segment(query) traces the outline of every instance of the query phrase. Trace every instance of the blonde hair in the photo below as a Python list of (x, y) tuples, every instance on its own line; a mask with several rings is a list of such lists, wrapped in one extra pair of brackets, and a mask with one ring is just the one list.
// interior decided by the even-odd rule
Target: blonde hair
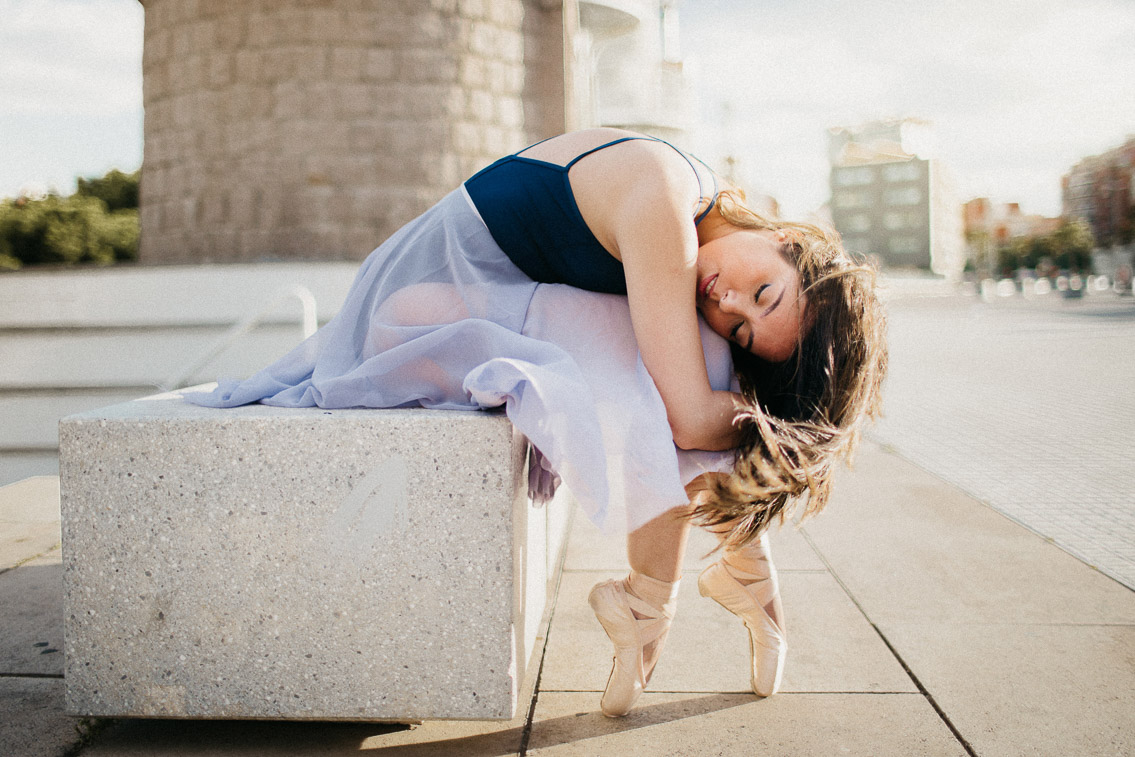
[(788, 235), (781, 252), (796, 266), (807, 301), (807, 328), (799, 336), (795, 356), (785, 363), (771, 363), (733, 345), (734, 364), (744, 398), (735, 421), (744, 432), (731, 477), (719, 477), (706, 492), (695, 498), (691, 517), (700, 525), (727, 534), (721, 546), (734, 549), (757, 537), (771, 522), (799, 514), (800, 521), (821, 511), (829, 500), (833, 470), (839, 460), (850, 462), (864, 426), (881, 411), (881, 385), (887, 368), (886, 317), (875, 292), (876, 272), (871, 265), (854, 260), (844, 249), (837, 233), (812, 225), (764, 218), (746, 206), (742, 192), (731, 188), (718, 194), (718, 205), (723, 220), (740, 229), (783, 231)]

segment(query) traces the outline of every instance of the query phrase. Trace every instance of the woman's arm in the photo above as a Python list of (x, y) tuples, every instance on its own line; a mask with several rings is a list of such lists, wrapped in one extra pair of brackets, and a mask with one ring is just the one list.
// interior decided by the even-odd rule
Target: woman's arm
[(696, 182), (683, 162), (674, 163), (661, 154), (656, 161), (647, 161), (624, 186), (607, 216), (614, 241), (625, 270), (632, 324), (642, 358), (663, 399), (676, 444), (683, 449), (724, 450), (737, 446), (739, 434), (733, 424), (736, 394), (713, 390), (709, 384), (697, 320), (695, 293), (698, 242), (692, 214), (698, 198)]

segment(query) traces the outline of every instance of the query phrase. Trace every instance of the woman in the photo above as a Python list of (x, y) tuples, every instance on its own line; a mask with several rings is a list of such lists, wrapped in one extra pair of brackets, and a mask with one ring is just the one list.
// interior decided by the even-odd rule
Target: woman
[[(692, 519), (721, 533), (726, 555), (699, 579), (700, 590), (743, 618), (750, 631), (754, 692), (769, 696), (779, 685), (785, 647), (777, 588), (764, 534), (773, 517), (785, 518), (791, 498), (807, 495), (806, 515), (823, 508), (834, 462), (851, 451), (862, 420), (874, 413), (886, 360), (881, 313), (870, 270), (853, 264), (835, 238), (811, 226), (768, 221), (745, 209), (736, 190), (718, 189), (712, 173), (666, 142), (620, 130), (594, 129), (557, 136), (495, 162), (388, 240), (364, 262), (343, 308), (331, 322), (290, 354), (245, 382), (226, 382), (199, 403), (223, 407), (255, 402), (292, 406), (477, 408), (505, 405), (508, 415), (598, 525), (610, 524), (614, 506), (626, 507), (630, 576), (596, 585), (589, 600), (615, 647), (615, 662), (600, 706), (608, 716), (627, 713), (648, 681), (672, 617), (685, 539)], [(700, 328), (698, 314), (730, 347)], [(729, 351), (737, 381), (728, 374)]]

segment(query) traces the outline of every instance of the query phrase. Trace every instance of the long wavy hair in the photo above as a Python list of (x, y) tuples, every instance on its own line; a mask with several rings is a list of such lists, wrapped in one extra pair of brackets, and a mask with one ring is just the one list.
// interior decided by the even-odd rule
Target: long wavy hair
[(732, 344), (734, 366), (744, 398), (735, 420), (744, 434), (731, 475), (715, 478), (708, 490), (693, 499), (692, 519), (700, 525), (723, 534), (722, 548), (738, 548), (761, 534), (774, 521), (798, 516), (800, 521), (821, 511), (829, 500), (833, 472), (839, 460), (849, 462), (865, 425), (880, 413), (882, 384), (888, 361), (885, 314), (876, 293), (876, 272), (873, 266), (850, 257), (836, 233), (813, 225), (765, 218), (747, 207), (742, 192), (731, 188), (720, 193), (717, 204), (724, 219), (738, 229), (784, 231), (788, 236), (780, 252), (796, 266), (807, 302), (805, 323), (811, 324), (800, 335), (794, 356), (784, 363), (770, 363)]

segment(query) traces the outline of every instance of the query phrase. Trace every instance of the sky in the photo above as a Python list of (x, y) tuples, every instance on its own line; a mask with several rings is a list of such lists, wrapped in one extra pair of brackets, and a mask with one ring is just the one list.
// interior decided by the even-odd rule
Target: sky
[(954, 177), (962, 200), (984, 195), (998, 202), (1019, 202), (1024, 212), (1054, 216), (1060, 214), (1060, 179), (1079, 159), (1116, 147), (1135, 132), (1135, 0), (955, 0), (925, 3), (885, 0), (687, 0), (680, 6), (683, 53), (695, 71), (703, 118), (720, 124), (717, 150), (738, 154), (748, 187), (776, 196), (786, 217), (810, 212), (828, 199), (827, 129), (894, 117), (918, 117), (934, 123), (938, 155)]
[(100, 176), (113, 167), (130, 172), (142, 163), (142, 111), (141, 60), (143, 11), (138, 0), (0, 0), (0, 197), (17, 195), (22, 189), (73, 192), (76, 176)]
[[(955, 0), (933, 3), (886, 0), (684, 0), (681, 5), (682, 48), (698, 94), (702, 152), (737, 155), (748, 186), (778, 198), (785, 216), (807, 214), (827, 201), (827, 129), (882, 118), (911, 116), (934, 122), (939, 155), (954, 175), (962, 200), (984, 195), (1000, 202), (1019, 202), (1025, 212), (1056, 216), (1060, 211), (1060, 177), (1079, 159), (1118, 146), (1135, 128), (1135, 0)], [(13, 196), (23, 189), (73, 191), (75, 176), (98, 176), (115, 167), (130, 172), (142, 159), (141, 57), (143, 12), (138, 0), (0, 0), (0, 196)]]

